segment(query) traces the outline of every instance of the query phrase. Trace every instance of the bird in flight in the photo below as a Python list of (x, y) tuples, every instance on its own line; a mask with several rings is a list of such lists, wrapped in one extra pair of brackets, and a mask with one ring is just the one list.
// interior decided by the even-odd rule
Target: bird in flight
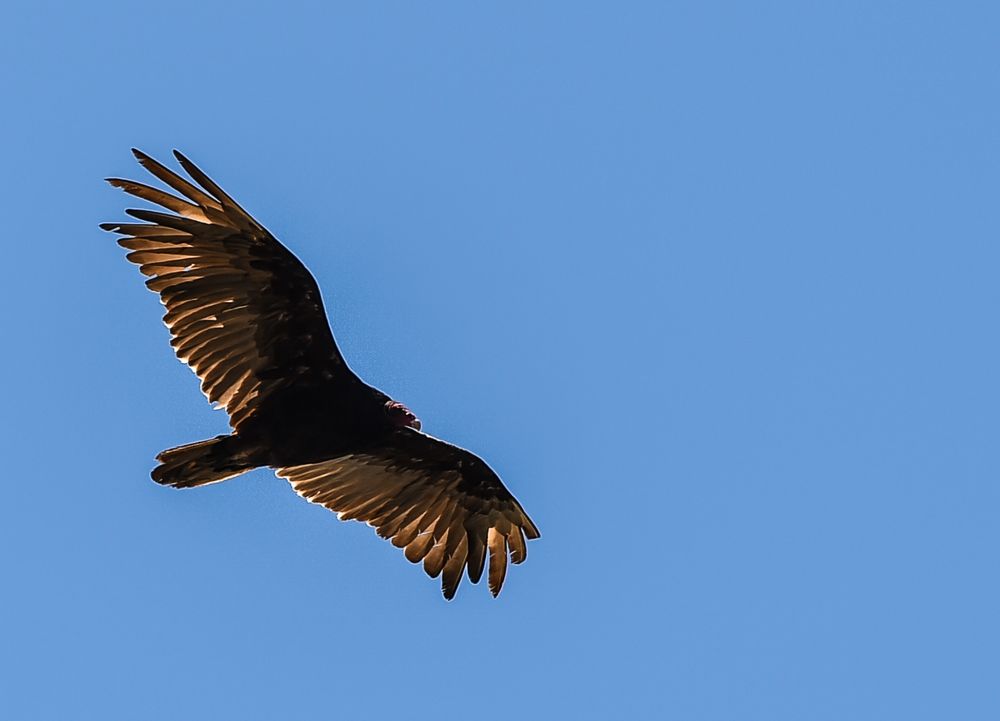
[(539, 531), (493, 470), (475, 454), (421, 432), (421, 423), (406, 406), (362, 381), (348, 366), (332, 336), (316, 282), (303, 263), (183, 154), (173, 152), (193, 183), (138, 150), (132, 150), (141, 165), (178, 195), (133, 181), (109, 177), (109, 184), (171, 212), (129, 208), (126, 213), (142, 223), (103, 223), (100, 228), (123, 235), (118, 240), (166, 308), (165, 320), (176, 356), (194, 370), (209, 401), (228, 411), (232, 433), (162, 451), (151, 477), (159, 484), (186, 489), (219, 482), (262, 466), (271, 466), (304, 498), (334, 511), (340, 519), (365, 521), (434, 578), (441, 576), (444, 597), (453, 599), (464, 572), (477, 584), (489, 558), (488, 585), (494, 597), (501, 591), (509, 558), (514, 565), (526, 560), (526, 539), (539, 538)]

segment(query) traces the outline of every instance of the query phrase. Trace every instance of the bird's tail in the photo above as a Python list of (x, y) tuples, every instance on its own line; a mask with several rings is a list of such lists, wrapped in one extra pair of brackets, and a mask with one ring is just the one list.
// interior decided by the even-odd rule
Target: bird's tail
[(161, 463), (152, 472), (152, 479), (159, 484), (180, 488), (188, 488), (201, 486), (222, 481), (264, 465), (261, 454), (236, 435), (222, 435), (214, 438), (169, 449), (160, 453), (156, 458)]

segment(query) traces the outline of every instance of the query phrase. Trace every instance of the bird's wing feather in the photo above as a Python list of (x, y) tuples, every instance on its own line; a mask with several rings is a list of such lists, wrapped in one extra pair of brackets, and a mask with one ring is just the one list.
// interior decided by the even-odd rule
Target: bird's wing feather
[(479, 581), (489, 554), (488, 586), (495, 597), (504, 582), (508, 556), (515, 565), (526, 560), (525, 538), (536, 539), (540, 533), (513, 496), (486, 463), (469, 452), (409, 428), (399, 428), (380, 443), (351, 454), (319, 462), (277, 469), (278, 475), (289, 480), (294, 490), (306, 499), (336, 512), (339, 519), (364, 521), (403, 551), (412, 563), (423, 561), (425, 571), (432, 577), (442, 576), (442, 589), (446, 598), (453, 598), (465, 570), (473, 584)]
[(193, 163), (175, 151), (177, 158), (199, 187), (139, 151), (133, 151), (143, 167), (183, 197), (136, 182), (113, 178), (107, 181), (131, 194), (172, 211), (128, 210), (128, 214), (146, 223), (103, 223), (102, 228), (125, 235), (117, 242), (131, 252), (127, 256), (149, 279), (146, 286), (158, 293), (167, 310), (164, 319), (172, 335), (171, 343), (180, 359), (195, 371), (209, 400), (227, 409), (232, 427), (238, 429), (268, 395), (305, 380), (315, 381), (350, 372), (332, 336), (315, 280), (300, 261)]

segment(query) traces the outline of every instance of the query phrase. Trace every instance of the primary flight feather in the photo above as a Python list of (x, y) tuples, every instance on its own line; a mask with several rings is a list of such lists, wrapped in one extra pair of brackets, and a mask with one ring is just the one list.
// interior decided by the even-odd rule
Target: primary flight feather
[(202, 171), (178, 151), (175, 156), (194, 184), (138, 150), (133, 151), (141, 165), (182, 197), (133, 181), (111, 178), (109, 184), (170, 211), (126, 210), (142, 223), (104, 223), (101, 228), (124, 235), (118, 240), (166, 307), (165, 319), (176, 355), (194, 370), (208, 399), (226, 409), (233, 433), (163, 451), (151, 476), (157, 483), (185, 489), (222, 481), (261, 466), (272, 466), (302, 496), (335, 512), (339, 518), (365, 521), (434, 577), (441, 576), (444, 597), (453, 598), (464, 572), (476, 584), (488, 565), (488, 586), (495, 597), (504, 582), (508, 557), (515, 565), (526, 558), (526, 540), (540, 536), (536, 527), (490, 467), (474, 454), (420, 432), (421, 423), (405, 406), (363, 382), (348, 367), (333, 338), (315, 280), (301, 262)]

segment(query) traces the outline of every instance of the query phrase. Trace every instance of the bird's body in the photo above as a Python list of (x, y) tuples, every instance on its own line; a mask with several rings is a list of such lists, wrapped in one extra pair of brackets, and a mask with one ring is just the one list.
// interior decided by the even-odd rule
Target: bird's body
[(136, 150), (140, 163), (183, 197), (131, 181), (108, 179), (111, 184), (172, 211), (128, 210), (129, 214), (146, 223), (103, 224), (102, 228), (124, 234), (120, 241), (167, 308), (165, 318), (176, 354), (198, 374), (207, 398), (227, 410), (234, 433), (163, 451), (152, 479), (162, 484), (185, 489), (222, 481), (263, 465), (273, 467), (301, 495), (336, 512), (340, 518), (364, 520), (434, 577), (441, 575), (444, 595), (451, 599), (464, 571), (477, 583), (489, 554), (489, 586), (495, 596), (504, 582), (508, 553), (514, 564), (525, 560), (525, 538), (538, 538), (537, 529), (493, 471), (476, 455), (420, 432), (421, 423), (405, 406), (365, 383), (351, 371), (333, 339), (315, 280), (298, 260), (191, 161), (175, 153), (197, 186)]
[(385, 405), (390, 400), (384, 394), (360, 382), (331, 381), (293, 387), (261, 403), (260, 409), (240, 428), (239, 435), (268, 449), (267, 465), (276, 467), (325, 460), (332, 453), (346, 453), (368, 444), (382, 442), (397, 427), (386, 414)]

